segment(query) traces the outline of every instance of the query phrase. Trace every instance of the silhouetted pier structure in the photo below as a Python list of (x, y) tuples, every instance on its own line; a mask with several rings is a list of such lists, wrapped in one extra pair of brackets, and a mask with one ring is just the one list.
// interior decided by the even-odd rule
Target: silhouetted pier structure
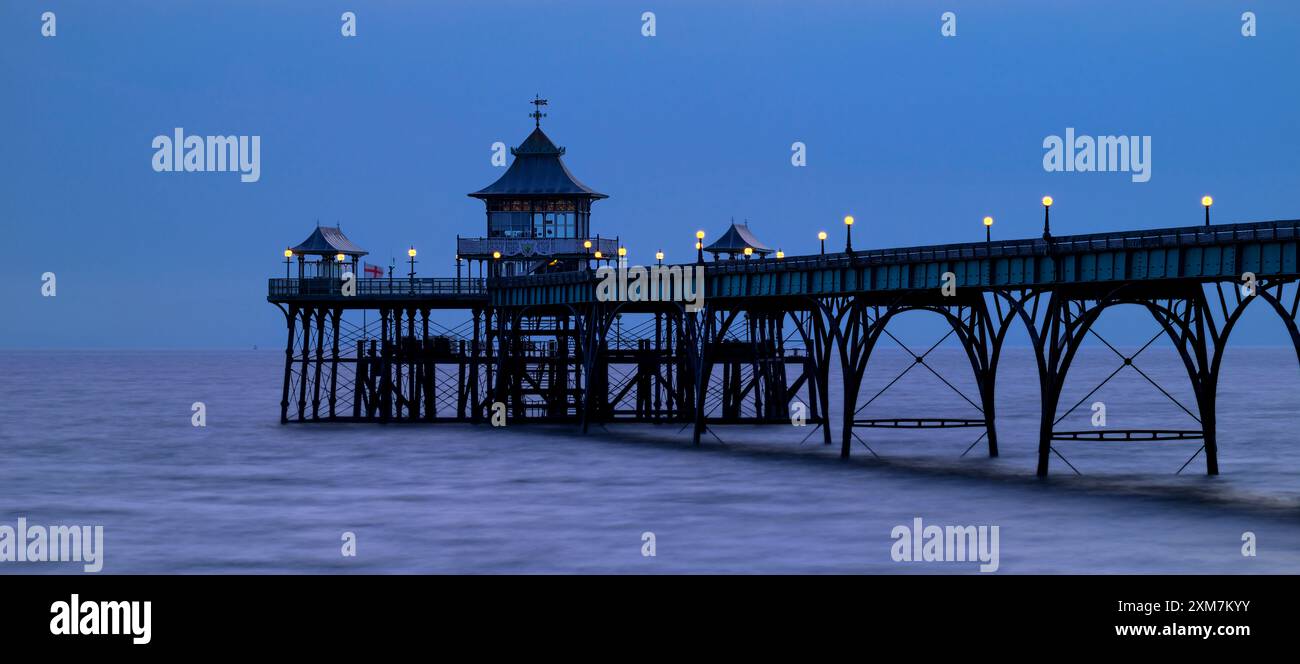
[[(703, 265), (704, 299), (698, 312), (681, 299), (634, 301), (601, 298), (597, 268), (620, 262), (618, 242), (590, 236), (591, 203), (605, 197), (578, 182), (559, 161), (562, 153), (538, 127), (515, 152), (515, 162), (496, 184), (473, 194), (487, 203), (488, 236), (458, 239), (459, 260), (471, 261), (464, 277), (416, 278), (414, 249), (408, 275), (354, 279), (351, 293), (344, 277), (364, 254), (336, 229), (320, 229), (286, 260), (287, 278), (270, 279), (268, 299), (286, 313), (287, 329), (281, 421), (486, 422), (500, 403), (510, 422), (568, 422), (586, 429), (592, 424), (624, 421), (691, 425), (697, 443), (712, 424), (790, 424), (794, 416), (820, 428), (824, 444), (832, 444), (831, 421), (838, 425), (841, 456), (848, 457), (859, 428), (977, 428), (990, 457), (998, 455), (994, 390), (1003, 343), (1013, 325), (1025, 329), (1033, 347), (1041, 395), (1037, 473), (1047, 475), (1055, 441), (1200, 442), (1208, 474), (1217, 474), (1216, 394), (1222, 356), (1231, 332), (1247, 306), (1258, 300), (1281, 317), (1300, 355), (1299, 220), (1073, 235), (963, 243), (797, 256), (749, 256), (704, 262), (702, 241), (697, 261), (679, 265), (688, 270)], [(1061, 389), (1081, 344), (1102, 311), (1122, 303), (1145, 307), (1183, 361), (1196, 404), (1180, 405), (1199, 426), (1181, 430), (1058, 430)], [(966, 399), (979, 416), (862, 418), (862, 379), (873, 351), (894, 317), (913, 310), (933, 313), (944, 320), (967, 357), (979, 393)], [(830, 403), (831, 367), (837, 367), (842, 402)], [(438, 319), (447, 309), (464, 313), (465, 321), (451, 328)], [(1134, 358), (1111, 347), (1126, 365)], [(910, 351), (919, 366), (926, 354)]]

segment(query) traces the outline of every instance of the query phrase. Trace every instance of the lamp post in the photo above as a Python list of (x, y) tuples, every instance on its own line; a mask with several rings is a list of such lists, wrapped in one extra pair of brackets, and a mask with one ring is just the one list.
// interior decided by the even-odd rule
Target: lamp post
[(780, 249), (778, 249), (776, 253), (776, 257), (779, 261), (780, 260), (784, 258), (784, 252)]
[(619, 269), (626, 269), (626, 259), (627, 251), (626, 247), (619, 246), (618, 251), (618, 257), (619, 259), (617, 265)]
[(290, 248), (286, 248), (283, 254), (285, 259), (286, 269), (286, 279), (290, 279), (290, 267), (291, 259), (293, 256), (293, 252)]
[(828, 236), (826, 231), (819, 231), (818, 236), (817, 236), (820, 242), (821, 251), (821, 255), (825, 255), (825, 242)]
[(410, 265), (409, 280), (410, 291), (414, 294), (414, 282), (416, 257), (417, 253), (416, 249), (413, 246), (408, 249), (408, 256)]
[(1210, 208), (1213, 203), (1212, 196), (1206, 195), (1200, 200), (1205, 210), (1205, 226), (1210, 227)]
[(1043, 235), (1044, 240), (1051, 240), (1050, 227), (1050, 208), (1054, 202), (1052, 196), (1044, 196), (1041, 201), (1045, 212), (1044, 230)]
[(499, 261), (501, 257), (500, 251), (494, 251), (492, 255), (493, 260), (491, 273), (491, 277), (495, 278), (499, 276)]
[(702, 248), (703, 246), (702, 241), (705, 236), (705, 232), (699, 229), (696, 233), (697, 262), (701, 264), (704, 262)]
[(851, 230), (855, 220), (852, 215), (846, 215), (844, 218), (844, 222), (846, 229), (846, 253), (852, 254), (853, 252), (851, 237)]
[(655, 255), (658, 265), (662, 265), (664, 256), (664, 252), (662, 250), (658, 250)]
[(458, 253), (455, 257), (456, 269), (456, 289), (458, 293), (460, 291), (461, 283), (461, 264), (462, 260)]
[(753, 253), (753, 249), (750, 247), (745, 247), (743, 251), (743, 256), (744, 254), (746, 260), (750, 259)]
[(988, 282), (992, 284), (993, 270), (994, 272), (991, 245), (991, 228), (994, 221), (990, 215), (983, 218), (983, 224), (986, 230), (986, 249), (987, 263), (989, 272), (988, 277)]

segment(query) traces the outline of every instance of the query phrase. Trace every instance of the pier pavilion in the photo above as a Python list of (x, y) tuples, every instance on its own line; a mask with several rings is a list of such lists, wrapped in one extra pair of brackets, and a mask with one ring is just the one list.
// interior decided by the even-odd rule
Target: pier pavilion
[(368, 253), (351, 242), (338, 227), (322, 227), (318, 225), (307, 239), (295, 246), (286, 249), (284, 256), (287, 267), (295, 257), (297, 261), (297, 274), (299, 280), (312, 279), (338, 280), (347, 272), (357, 273), (357, 261)]
[(479, 263), (479, 270), (504, 277), (574, 271), (593, 263), (606, 263), (616, 258), (619, 246), (617, 239), (603, 238), (592, 232), (591, 215), (593, 202), (609, 197), (580, 182), (569, 170), (562, 159), (566, 149), (556, 146), (541, 128), (541, 109), (547, 101), (535, 98), (534, 129), (519, 146), (511, 149), (514, 160), (504, 174), (493, 183), (468, 195), (484, 202), (486, 211), (486, 233), (480, 238), (457, 237), (457, 257), (461, 259)]
[(749, 228), (747, 221), (741, 224), (736, 224), (733, 220), (727, 230), (715, 242), (703, 247), (703, 251), (713, 256), (714, 260), (720, 260), (724, 255), (728, 260), (747, 259), (753, 256), (760, 258), (773, 254), (774, 250), (759, 241)]

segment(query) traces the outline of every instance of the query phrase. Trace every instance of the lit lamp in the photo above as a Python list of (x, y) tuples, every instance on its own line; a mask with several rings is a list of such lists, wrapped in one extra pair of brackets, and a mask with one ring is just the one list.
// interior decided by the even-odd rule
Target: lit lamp
[(844, 222), (846, 229), (846, 253), (852, 254), (853, 250), (851, 240), (851, 229), (855, 219), (850, 215), (846, 215), (844, 218)]
[(991, 227), (994, 221), (991, 216), (987, 216), (983, 218), (983, 223), (986, 229), (986, 243), (991, 242)]
[[(493, 251), (492, 255), (493, 261), (492, 276), (494, 277), (499, 276), (498, 273), (499, 268), (498, 263), (501, 257), (500, 251)], [(599, 256), (599, 252), (597, 252), (597, 256)]]
[(283, 254), (285, 259), (286, 269), (286, 279), (290, 278), (290, 261), (293, 256), (293, 252), (290, 248), (286, 248)]
[(656, 252), (655, 256), (657, 261), (659, 265), (662, 265), (664, 254), (662, 250)]
[(621, 269), (626, 264), (626, 260), (627, 251), (626, 247), (620, 246), (617, 251), (617, 254), (619, 258), (618, 265)]
[(699, 229), (696, 233), (697, 262), (703, 264), (703, 256), (702, 249), (703, 245), (702, 241), (705, 236), (705, 232)]
[(412, 246), (407, 252), (410, 264), (410, 272), (409, 277), (413, 280), (415, 273), (414, 267), (416, 260), (417, 253), (416, 249)]
[(776, 253), (776, 257), (778, 260), (784, 258), (784, 253), (782, 250), (778, 249)]
[(1206, 195), (1200, 200), (1205, 209), (1205, 226), (1210, 226), (1210, 208), (1213, 203), (1212, 196)]
[(825, 242), (828, 236), (825, 231), (820, 231), (817, 236), (820, 242), (821, 246), (821, 254), (824, 255), (825, 253)]
[(1051, 236), (1050, 231), (1050, 208), (1054, 202), (1052, 196), (1044, 196), (1041, 201), (1045, 211), (1044, 231), (1043, 236), (1045, 240), (1050, 240)]
[(747, 260), (751, 257), (753, 253), (753, 249), (750, 247), (745, 247), (743, 251), (744, 256)]

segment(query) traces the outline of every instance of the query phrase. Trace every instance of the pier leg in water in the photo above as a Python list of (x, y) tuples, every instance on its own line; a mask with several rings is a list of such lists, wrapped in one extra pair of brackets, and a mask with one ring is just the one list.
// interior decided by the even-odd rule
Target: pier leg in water
[(297, 315), (297, 306), (290, 305), (287, 309), (281, 308), (285, 315), (288, 332), (285, 353), (285, 363), (283, 377), (283, 386), (281, 404), (281, 423), (287, 423), (290, 403), (289, 398), (291, 383)]

